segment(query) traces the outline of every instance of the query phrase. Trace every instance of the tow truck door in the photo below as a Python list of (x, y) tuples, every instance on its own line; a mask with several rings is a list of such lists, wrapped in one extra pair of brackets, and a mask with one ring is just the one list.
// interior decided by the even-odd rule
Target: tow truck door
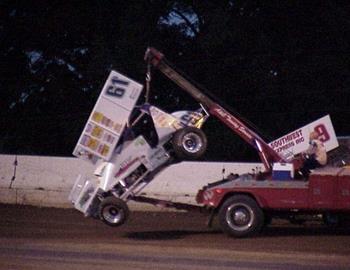
[(335, 200), (336, 194), (336, 190), (337, 184), (336, 177), (332, 175), (324, 175), (314, 174), (310, 176), (309, 181), (310, 209), (331, 209), (335, 208), (336, 198)]

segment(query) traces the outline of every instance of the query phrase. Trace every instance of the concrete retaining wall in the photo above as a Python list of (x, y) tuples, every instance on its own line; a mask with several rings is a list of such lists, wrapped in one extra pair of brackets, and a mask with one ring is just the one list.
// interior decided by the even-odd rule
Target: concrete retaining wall
[[(77, 176), (82, 173), (87, 177), (93, 177), (94, 166), (77, 158), (63, 157), (26, 156), (0, 155), (0, 203), (19, 204), (24, 204), (40, 206), (61, 207), (71, 207), (68, 196)], [(144, 195), (169, 200), (186, 203), (195, 203), (194, 197), (200, 188), (208, 183), (219, 180), (223, 177), (222, 170), (225, 168), (226, 175), (231, 172), (236, 173), (248, 172), (263, 165), (256, 163), (234, 163), (212, 162), (183, 162), (169, 167), (159, 174), (143, 191)], [(146, 206), (134, 203), (134, 208), (140, 209)], [(17, 166), (15, 166), (15, 160), (17, 160)]]

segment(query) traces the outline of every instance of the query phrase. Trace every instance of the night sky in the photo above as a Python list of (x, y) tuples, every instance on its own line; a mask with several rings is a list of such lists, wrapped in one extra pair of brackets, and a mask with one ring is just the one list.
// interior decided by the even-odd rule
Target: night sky
[[(144, 84), (146, 65), (143, 59), (146, 48), (151, 45), (163, 52), (170, 61), (191, 78), (251, 122), (268, 142), (329, 113), (338, 136), (350, 135), (350, 2), (344, 1), (119, 1), (2, 1), (0, 11), (0, 125), (1, 129), (0, 152), (11, 154), (70, 156), (110, 70), (114, 69)], [(243, 141), (214, 119), (210, 119), (204, 129), (210, 145), (205, 160), (252, 160), (256, 155)], [(170, 112), (177, 109), (195, 109), (199, 106), (174, 84), (154, 70), (152, 83), (151, 102)]]

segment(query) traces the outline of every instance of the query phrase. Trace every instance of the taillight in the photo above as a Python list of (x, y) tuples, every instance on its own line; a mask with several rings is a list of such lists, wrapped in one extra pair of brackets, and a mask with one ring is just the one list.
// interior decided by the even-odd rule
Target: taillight
[(223, 193), (223, 189), (219, 188), (214, 190), (216, 191), (215, 192), (218, 194), (219, 194)]

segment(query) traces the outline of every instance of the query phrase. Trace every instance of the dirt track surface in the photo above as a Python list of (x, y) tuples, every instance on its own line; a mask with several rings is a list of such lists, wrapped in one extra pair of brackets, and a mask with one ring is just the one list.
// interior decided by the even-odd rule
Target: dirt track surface
[(124, 269), (266, 269), (350, 269), (350, 229), (331, 229), (314, 224), (309, 224), (302, 226), (294, 226), (283, 223), (273, 224), (258, 237), (243, 239), (230, 238), (220, 232), (215, 226), (211, 229), (206, 227), (206, 217), (198, 213), (160, 212), (133, 212), (129, 221), (123, 227), (111, 228), (96, 220), (86, 218), (80, 213), (74, 210), (18, 206), (0, 205), (0, 269)]

